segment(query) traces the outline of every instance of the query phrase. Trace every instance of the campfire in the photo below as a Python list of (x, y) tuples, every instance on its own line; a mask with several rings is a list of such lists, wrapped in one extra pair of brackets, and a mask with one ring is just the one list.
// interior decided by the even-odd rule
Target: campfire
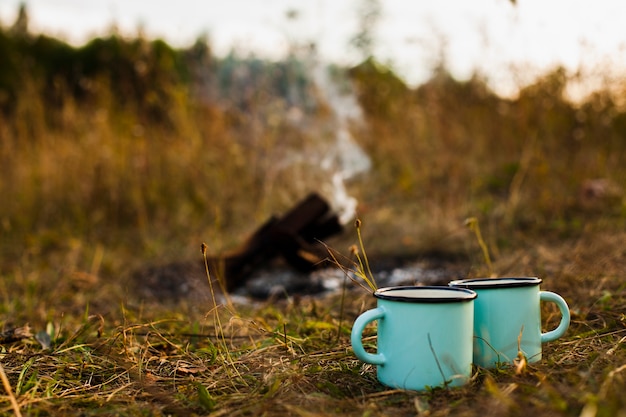
[[(317, 193), (312, 193), (296, 204), (282, 216), (273, 215), (252, 233), (239, 247), (229, 253), (218, 255), (207, 255), (207, 263), (211, 278), (220, 280), (230, 294), (244, 287), (252, 276), (280, 260), (291, 270), (289, 281), (285, 286), (295, 288), (299, 291), (313, 292), (320, 287), (310, 277), (311, 272), (329, 266), (333, 262), (329, 258), (328, 249), (322, 242), (331, 237), (340, 234), (343, 230), (338, 214), (331, 210), (330, 204)], [(199, 260), (195, 262), (176, 262), (165, 265), (153, 265), (135, 272), (131, 277), (131, 287), (142, 298), (162, 300), (193, 299), (204, 298), (208, 296), (207, 276), (204, 262)]]
[(339, 221), (338, 215), (332, 212), (328, 203), (314, 192), (297, 204), (282, 217), (272, 216), (261, 226), (238, 248), (232, 252), (221, 256), (210, 258), (209, 263), (212, 275), (222, 277), (228, 291), (232, 291), (244, 284), (254, 271), (278, 257), (282, 258), (288, 265), (297, 271), (307, 273), (323, 266), (327, 266), (328, 258), (328, 252), (322, 241), (341, 232), (343, 228)]
[[(260, 299), (278, 295), (315, 294), (327, 292), (340, 287), (353, 265), (349, 259), (336, 253), (332, 257), (325, 243), (329, 238), (342, 234), (343, 229), (339, 214), (332, 210), (330, 204), (317, 193), (312, 193), (297, 203), (282, 216), (273, 215), (262, 224), (236, 249), (226, 254), (214, 255), (207, 254), (206, 266), (203, 259), (193, 262), (178, 262), (148, 267), (134, 273), (131, 280), (134, 292), (141, 298), (164, 301), (205, 301), (211, 296), (207, 282), (207, 265), (214, 289), (219, 290), (222, 285), (229, 294), (238, 294)], [(378, 284), (386, 286), (428, 284), (439, 284), (462, 276), (463, 263), (446, 260), (426, 259), (415, 254), (396, 255), (370, 257), (370, 262)], [(347, 265), (336, 264), (344, 261)]]

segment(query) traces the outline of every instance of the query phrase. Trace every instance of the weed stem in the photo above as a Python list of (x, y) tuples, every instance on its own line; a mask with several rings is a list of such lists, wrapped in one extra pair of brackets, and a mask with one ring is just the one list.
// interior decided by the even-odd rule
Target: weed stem
[(8, 396), (15, 413), (16, 417), (22, 417), (19, 405), (12, 390), (11, 385), (8, 379), (3, 367), (0, 362), (0, 379), (1, 379), (6, 392)]

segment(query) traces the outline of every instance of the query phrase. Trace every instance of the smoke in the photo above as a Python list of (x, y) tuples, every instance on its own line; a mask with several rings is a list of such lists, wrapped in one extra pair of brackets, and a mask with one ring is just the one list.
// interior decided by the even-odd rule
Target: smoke
[(314, 61), (312, 68), (312, 78), (317, 88), (320, 100), (328, 105), (333, 117), (330, 138), (320, 163), (320, 167), (330, 175), (330, 183), (326, 185), (324, 190), (326, 194), (330, 195), (332, 208), (339, 214), (340, 223), (346, 224), (356, 217), (357, 199), (349, 194), (346, 185), (347, 181), (371, 169), (371, 159), (356, 142), (350, 130), (351, 126), (363, 125), (363, 113), (350, 82), (345, 76), (338, 73), (332, 73), (328, 67)]
[[(285, 117), (285, 122), (302, 133), (306, 140), (302, 141), (289, 135), (279, 137), (273, 145), (259, 150), (260, 160), (267, 161), (262, 167), (265, 173), (267, 191), (269, 195), (277, 188), (287, 185), (306, 192), (313, 188), (325, 196), (344, 225), (356, 216), (357, 200), (348, 191), (347, 182), (371, 169), (371, 160), (354, 138), (352, 132), (365, 126), (363, 113), (352, 84), (345, 70), (323, 64), (318, 58), (314, 48), (295, 58), (276, 63), (252, 58), (243, 58), (233, 55), (221, 60), (214, 75), (210, 73), (211, 69), (206, 61), (198, 61), (196, 93), (205, 100), (218, 103), (226, 109), (235, 109), (248, 117), (251, 131), (241, 140), (254, 147), (260, 139), (263, 128), (272, 128), (279, 124), (277, 115)], [(255, 94), (260, 88), (267, 89), (261, 106), (249, 105), (256, 102)]]

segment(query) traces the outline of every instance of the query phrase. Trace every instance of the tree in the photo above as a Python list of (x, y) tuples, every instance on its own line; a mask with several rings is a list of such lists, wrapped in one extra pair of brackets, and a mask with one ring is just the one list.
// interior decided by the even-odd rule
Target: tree
[(375, 35), (374, 35), (377, 24), (381, 16), (381, 6), (379, 0), (362, 0), (358, 12), (359, 23), (357, 33), (351, 38), (350, 43), (361, 54), (361, 58), (364, 60), (373, 56), (373, 51), (375, 44)]
[(25, 3), (21, 3), (19, 7), (18, 16), (15, 22), (11, 28), (10, 31), (12, 35), (21, 36), (26, 36), (28, 33), (28, 15)]

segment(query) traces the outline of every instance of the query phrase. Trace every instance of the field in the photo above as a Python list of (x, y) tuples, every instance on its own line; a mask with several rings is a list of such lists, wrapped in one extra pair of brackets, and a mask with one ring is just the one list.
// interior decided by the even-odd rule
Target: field
[[(454, 80), (442, 66), (434, 70), (430, 82), (415, 88), (406, 87), (389, 69), (370, 59), (353, 68), (335, 68), (323, 77), (307, 64), (308, 51), (296, 50), (281, 63), (234, 55), (219, 60), (202, 41), (185, 50), (174, 50), (162, 41), (124, 38), (114, 34), (75, 49), (53, 38), (1, 29), (0, 55), (7, 58), (0, 71), (0, 225), (1, 413), (29, 415), (277, 415), (582, 416), (626, 416), (626, 281), (626, 116), (624, 80), (613, 80), (580, 102), (569, 101), (566, 92), (580, 77), (557, 67), (509, 99), (493, 94), (480, 74), (468, 81)], [(356, 199), (365, 250), (372, 259), (397, 256), (442, 263), (468, 277), (495, 275), (541, 276), (543, 289), (560, 293), (571, 307), (572, 323), (564, 338), (544, 345), (544, 360), (523, 368), (474, 369), (471, 383), (460, 389), (436, 389), (422, 393), (389, 390), (377, 382), (375, 368), (356, 360), (348, 340), (353, 319), (375, 304), (370, 293), (356, 289), (326, 297), (292, 296), (283, 299), (219, 305), (194, 299), (158, 300), (140, 298), (128, 284), (134, 271), (171, 262), (203, 263), (202, 242), (213, 256), (233, 248), (270, 215), (280, 213), (314, 190), (342, 208), (346, 195)], [(325, 243), (349, 257), (349, 247), (359, 241), (351, 220), (343, 234)], [(550, 329), (558, 317), (548, 304), (543, 308), (544, 326)], [(475, 219), (477, 228), (467, 228), (467, 219)], [(375, 328), (366, 338), (374, 346)]]

